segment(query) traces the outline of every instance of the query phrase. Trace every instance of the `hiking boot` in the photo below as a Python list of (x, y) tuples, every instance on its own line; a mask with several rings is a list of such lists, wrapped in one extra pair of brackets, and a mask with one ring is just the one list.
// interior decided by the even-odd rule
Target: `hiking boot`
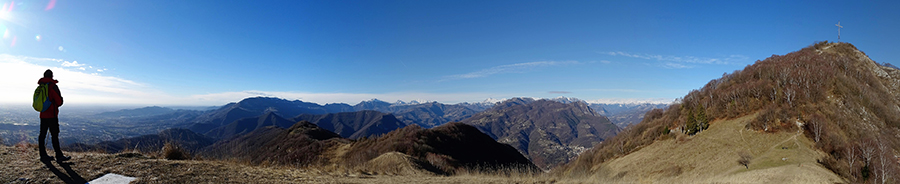
[(69, 156), (57, 156), (57, 160), (55, 160), (59, 163), (70, 160), (72, 158)]

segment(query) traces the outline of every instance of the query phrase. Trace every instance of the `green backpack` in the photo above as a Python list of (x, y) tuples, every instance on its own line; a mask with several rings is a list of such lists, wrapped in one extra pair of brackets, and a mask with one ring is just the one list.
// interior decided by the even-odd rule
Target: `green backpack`
[(35, 90), (33, 98), (33, 106), (36, 111), (42, 112), (46, 110), (51, 106), (51, 102), (49, 99), (49, 83), (43, 83), (45, 84), (40, 84)]

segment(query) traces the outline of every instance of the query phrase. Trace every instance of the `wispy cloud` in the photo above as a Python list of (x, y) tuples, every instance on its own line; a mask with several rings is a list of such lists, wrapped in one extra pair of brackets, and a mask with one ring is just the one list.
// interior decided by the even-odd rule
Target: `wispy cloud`
[(579, 64), (579, 61), (540, 61), (534, 62), (519, 63), (506, 65), (502, 65), (489, 68), (473, 72), (462, 74), (453, 75), (445, 76), (443, 80), (468, 79), (485, 77), (497, 74), (510, 73), (520, 73), (524, 72), (540, 67), (555, 66), (560, 65)]
[(62, 66), (67, 67), (80, 67), (85, 65), (86, 64), (81, 64), (76, 61), (68, 62), (70, 61), (64, 61), (62, 64)]
[(663, 66), (667, 68), (673, 68), (677, 69), (688, 68), (692, 68), (692, 66), (689, 66), (677, 63), (667, 62), (662, 65)]
[[(84, 71), (84, 64), (49, 58), (38, 58), (0, 54), (0, 80), (0, 98), (0, 102), (13, 103), (28, 103), (30, 98), (22, 98), (32, 96), (31, 91), (37, 84), (37, 80), (42, 77), (44, 70), (49, 69), (53, 70), (55, 79), (60, 80), (59, 87), (66, 98), (67, 102), (117, 104), (137, 104), (142, 103), (153, 104), (155, 100), (163, 99), (167, 97), (160, 92), (140, 83), (116, 77), (105, 76), (93, 71)], [(59, 67), (58, 62), (61, 62), (63, 67)]]
[(736, 62), (749, 60), (749, 57), (741, 55), (730, 55), (726, 57), (714, 58), (703, 57), (687, 56), (675, 56), (667, 55), (669, 56), (651, 54), (631, 53), (624, 52), (620, 51), (614, 52), (599, 52), (602, 54), (613, 56), (621, 56), (642, 59), (650, 60), (654, 60), (664, 62), (661, 66), (668, 68), (690, 68), (694, 67), (683, 63), (698, 64), (730, 64)]

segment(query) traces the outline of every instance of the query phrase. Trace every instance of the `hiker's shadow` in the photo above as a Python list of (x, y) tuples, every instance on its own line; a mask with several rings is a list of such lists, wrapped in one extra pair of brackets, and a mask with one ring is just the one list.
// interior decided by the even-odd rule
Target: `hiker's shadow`
[(52, 172), (59, 178), (66, 183), (72, 183), (83, 184), (88, 182), (78, 174), (78, 173), (71, 169), (70, 165), (73, 165), (73, 163), (59, 163), (60, 167), (64, 169), (66, 173), (63, 173), (52, 164), (52, 161), (46, 160), (42, 160), (42, 161), (48, 169)]

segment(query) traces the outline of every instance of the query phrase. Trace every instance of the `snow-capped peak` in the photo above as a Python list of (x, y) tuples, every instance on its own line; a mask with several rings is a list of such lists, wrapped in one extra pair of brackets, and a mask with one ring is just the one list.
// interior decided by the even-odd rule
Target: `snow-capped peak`
[(481, 102), (484, 103), (493, 104), (501, 102), (506, 100), (508, 99), (498, 99), (492, 98), (488, 98)]
[(560, 96), (558, 97), (547, 100), (559, 102), (562, 103), (564, 103), (569, 104), (567, 103), (572, 103), (580, 101), (584, 101), (582, 100), (577, 98), (571, 97)]
[[(397, 100), (393, 105), (415, 105), (424, 103), (417, 100), (412, 100), (408, 102), (405, 102), (401, 100)], [(427, 102), (427, 101), (425, 102), (426, 104)]]

